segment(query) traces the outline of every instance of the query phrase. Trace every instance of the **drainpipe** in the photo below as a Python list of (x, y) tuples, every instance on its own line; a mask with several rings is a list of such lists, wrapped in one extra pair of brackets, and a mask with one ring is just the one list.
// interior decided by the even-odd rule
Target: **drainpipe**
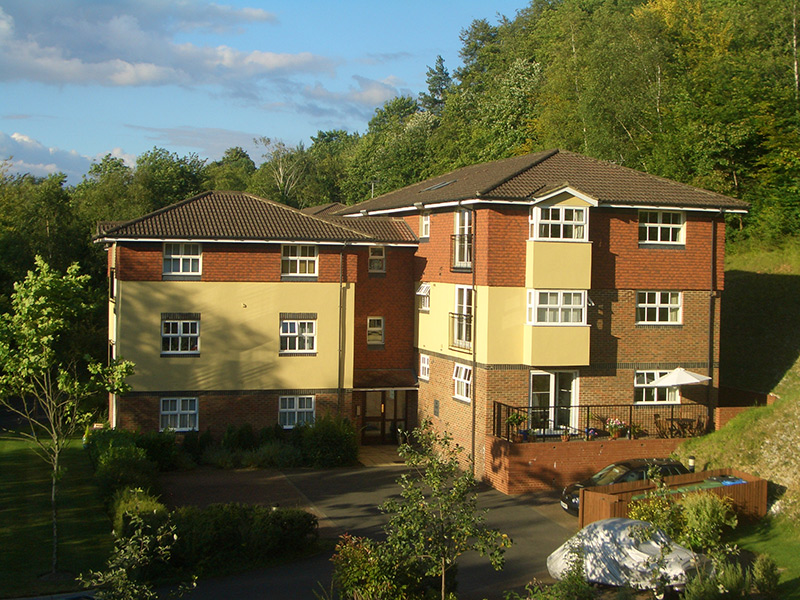
[[(711, 379), (707, 389), (707, 404), (711, 412), (712, 389), (714, 385), (714, 378), (715, 328), (716, 296), (717, 280), (717, 275), (716, 271), (717, 265), (717, 226), (716, 219), (712, 219), (711, 253), (710, 258), (711, 262), (711, 266), (709, 298), (709, 316), (708, 339), (708, 363), (707, 374)], [(719, 213), (724, 221), (725, 211), (721, 208)]]
[(476, 474), (476, 440), (477, 434), (476, 430), (477, 420), (476, 396), (477, 384), (477, 334), (478, 330), (477, 325), (477, 291), (476, 278), (477, 264), (476, 257), (477, 243), (476, 211), (473, 204), (469, 209), (471, 213), (472, 221), (471, 257), (472, 267), (472, 355), (471, 424), (471, 439), (472, 471), (473, 478)]
[(338, 310), (338, 365), (337, 382), (338, 406), (339, 414), (341, 417), (344, 409), (344, 391), (343, 387), (344, 369), (344, 342), (346, 333), (343, 312), (345, 308), (344, 298), (345, 294), (344, 283), (344, 255), (347, 245), (346, 239), (340, 251), (339, 287)]

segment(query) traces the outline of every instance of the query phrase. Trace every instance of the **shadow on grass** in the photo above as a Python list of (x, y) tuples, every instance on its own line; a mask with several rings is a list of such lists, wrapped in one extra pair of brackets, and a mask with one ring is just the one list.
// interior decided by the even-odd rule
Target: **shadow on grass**
[(771, 392), (800, 358), (800, 311), (796, 300), (800, 297), (800, 276), (768, 274), (735, 270), (726, 272), (721, 323), (720, 362), (722, 383), (727, 386), (761, 392)]

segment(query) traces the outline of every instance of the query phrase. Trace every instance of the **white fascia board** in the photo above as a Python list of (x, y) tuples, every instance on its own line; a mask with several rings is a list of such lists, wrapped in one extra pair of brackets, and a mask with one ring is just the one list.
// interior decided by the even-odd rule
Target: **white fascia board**
[(603, 208), (625, 209), (646, 210), (673, 211), (699, 212), (716, 213), (747, 214), (749, 211), (745, 209), (716, 208), (687, 207), (675, 206), (641, 205), (627, 205), (603, 204)]
[[(529, 201), (469, 199), (469, 200), (450, 201), (424, 205), (420, 208), (414, 206), (380, 210), (369, 212), (366, 216), (379, 216), (400, 213), (407, 213), (426, 212), (435, 209), (480, 205), (484, 204), (488, 206), (495, 205), (509, 205), (530, 206), (533, 202)], [(343, 216), (347, 217), (360, 217), (365, 215), (359, 214), (352, 214)]]
[(141, 242), (170, 243), (209, 243), (252, 244), (280, 244), (326, 246), (374, 246), (376, 245), (398, 247), (417, 247), (418, 243), (408, 242), (386, 242), (365, 240), (355, 241), (310, 241), (304, 240), (300, 241), (294, 240), (250, 240), (216, 239), (168, 238), (168, 239), (156, 238), (100, 238), (94, 243)]
[(537, 204), (545, 201), (563, 193), (567, 193), (582, 200), (591, 206), (596, 207), (599, 203), (597, 199), (570, 186), (564, 186), (547, 193), (541, 196), (537, 196), (532, 204)]

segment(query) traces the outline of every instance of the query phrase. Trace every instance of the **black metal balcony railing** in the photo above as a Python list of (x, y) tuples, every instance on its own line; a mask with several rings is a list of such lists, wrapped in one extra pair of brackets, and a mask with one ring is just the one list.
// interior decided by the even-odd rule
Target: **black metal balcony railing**
[(456, 313), (449, 313), (450, 332), (449, 334), (450, 348), (465, 351), (470, 351), (472, 347), (472, 315)]
[[(711, 411), (706, 405), (694, 403), (661, 405), (588, 405), (576, 407), (538, 408), (515, 407), (494, 401), (493, 412), (493, 436), (513, 441), (520, 435), (528, 441), (552, 441), (565, 432), (578, 439), (607, 439), (614, 436), (614, 422), (622, 422), (622, 428), (617, 430), (622, 438), (654, 438), (696, 437), (709, 432), (711, 424)], [(520, 415), (512, 418), (510, 425), (509, 418), (513, 415)], [(576, 425), (565, 425), (572, 422)]]
[(452, 270), (461, 271), (470, 271), (472, 267), (473, 234), (455, 234), (451, 236), (451, 244)]

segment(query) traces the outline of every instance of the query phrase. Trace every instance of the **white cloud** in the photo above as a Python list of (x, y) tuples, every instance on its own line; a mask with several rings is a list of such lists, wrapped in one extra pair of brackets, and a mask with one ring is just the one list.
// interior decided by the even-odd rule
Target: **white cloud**
[(28, 174), (39, 177), (45, 177), (60, 172), (66, 174), (70, 184), (78, 183), (91, 165), (92, 159), (82, 155), (73, 150), (63, 150), (58, 148), (48, 147), (27, 135), (16, 132), (10, 135), (0, 132), (0, 160), (7, 160), (12, 174)]

